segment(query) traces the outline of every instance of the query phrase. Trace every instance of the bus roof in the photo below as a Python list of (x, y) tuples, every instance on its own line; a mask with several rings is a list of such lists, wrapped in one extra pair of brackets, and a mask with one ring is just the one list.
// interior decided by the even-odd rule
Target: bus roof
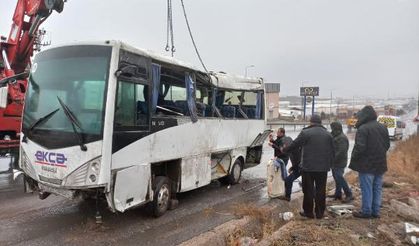
[[(215, 72), (209, 71), (209, 77), (212, 84), (217, 87), (231, 89), (254, 90), (263, 90), (263, 78), (250, 78), (242, 76), (233, 75), (222, 72)], [(182, 67), (198, 72), (202, 74), (208, 74), (197, 67), (179, 60), (175, 58), (169, 56), (163, 55), (154, 51), (146, 50), (134, 47), (123, 42), (118, 41), (122, 49), (123, 49), (146, 56), (158, 61)]]
[(378, 118), (392, 118), (398, 120), (400, 119), (400, 117), (391, 115), (378, 115)]
[(211, 71), (208, 73), (192, 65), (169, 56), (163, 55), (154, 51), (138, 48), (130, 45), (121, 41), (111, 40), (113, 41), (102, 41), (82, 42), (78, 42), (72, 43), (56, 46), (49, 48), (50, 49), (67, 46), (82, 45), (95, 45), (112, 46), (116, 48), (120, 48), (152, 59), (158, 61), (176, 66), (185, 68), (196, 72), (208, 78), (208, 82), (209, 82), (215, 86), (226, 89), (251, 90), (264, 90), (264, 83), (262, 78), (252, 78), (241, 76), (233, 75), (222, 72), (213, 72)]

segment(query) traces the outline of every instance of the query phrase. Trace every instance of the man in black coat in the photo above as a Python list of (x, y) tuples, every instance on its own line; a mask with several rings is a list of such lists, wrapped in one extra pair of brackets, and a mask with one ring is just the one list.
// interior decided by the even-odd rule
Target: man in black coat
[(284, 148), (284, 152), (291, 152), (301, 147), (302, 147), (302, 158), (300, 163), (302, 179), (302, 186), (304, 195), (303, 202), (303, 210), (300, 214), (305, 217), (314, 218), (313, 208), (315, 203), (315, 214), (318, 219), (323, 218), (326, 205), (326, 192), (327, 172), (329, 171), (333, 161), (334, 155), (333, 139), (331, 134), (321, 124), (321, 118), (317, 115), (313, 115), (310, 120), (310, 126), (304, 128), (299, 135), (288, 147)]
[(389, 134), (387, 128), (383, 125), (377, 122), (377, 115), (372, 106), (365, 106), (357, 115), (358, 120), (355, 126), (357, 129), (355, 140), (355, 145), (353, 150), (349, 167), (353, 170), (359, 172), (359, 179), (362, 196), (362, 205), (361, 212), (353, 212), (354, 217), (363, 218), (368, 218), (373, 217), (377, 219), (380, 215), (381, 200), (382, 190), (383, 176), (387, 169), (387, 163), (386, 154), (390, 146)]
[(281, 176), (284, 181), (287, 177), (287, 173), (286, 166), (290, 158), (288, 153), (284, 153), (280, 150), (286, 145), (290, 145), (289, 144), (292, 140), (292, 139), (286, 136), (285, 133), (285, 129), (283, 128), (279, 128), (277, 132), (277, 136), (275, 140), (274, 140), (272, 135), (269, 135), (269, 144), (274, 150), (274, 155), (275, 159), (274, 161), (274, 165), (281, 170)]
[(334, 180), (336, 185), (335, 194), (331, 196), (336, 200), (342, 200), (342, 188), (345, 194), (345, 200), (342, 201), (346, 203), (353, 200), (352, 192), (349, 186), (344, 177), (344, 171), (347, 165), (348, 157), (349, 142), (347, 136), (343, 133), (342, 124), (339, 122), (332, 122), (330, 126), (331, 126), (335, 153), (334, 161), (332, 167), (332, 172)]

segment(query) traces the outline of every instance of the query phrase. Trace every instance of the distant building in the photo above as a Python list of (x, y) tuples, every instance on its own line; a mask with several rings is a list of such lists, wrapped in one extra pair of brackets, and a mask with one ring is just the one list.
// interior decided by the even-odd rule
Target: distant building
[(266, 108), (267, 115), (267, 119), (274, 119), (279, 118), (279, 99), (280, 87), (280, 83), (265, 83)]

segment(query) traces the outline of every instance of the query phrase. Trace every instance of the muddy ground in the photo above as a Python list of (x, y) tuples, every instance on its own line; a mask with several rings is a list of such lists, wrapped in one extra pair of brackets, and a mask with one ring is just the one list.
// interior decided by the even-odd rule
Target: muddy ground
[[(275, 241), (275, 245), (396, 245), (394, 241), (385, 234), (379, 232), (378, 227), (381, 225), (390, 225), (391, 230), (396, 234), (397, 238), (401, 242), (405, 242), (405, 237), (401, 223), (408, 222), (414, 223), (413, 220), (401, 217), (393, 211), (389, 202), (393, 199), (403, 201), (407, 201), (407, 197), (412, 196), (417, 196), (417, 192), (419, 191), (419, 187), (410, 183), (404, 182), (399, 177), (385, 176), (385, 187), (383, 190), (383, 201), (380, 219), (359, 219), (351, 216), (347, 217), (334, 216), (331, 212), (327, 214), (327, 218), (320, 220), (308, 220), (298, 217), (290, 224), (284, 232), (280, 240)], [(361, 196), (357, 180), (354, 173), (349, 176), (356, 198), (353, 203), (357, 209), (359, 209)], [(335, 202), (329, 201), (327, 205), (340, 204)], [(398, 225), (393, 227), (396, 223)]]

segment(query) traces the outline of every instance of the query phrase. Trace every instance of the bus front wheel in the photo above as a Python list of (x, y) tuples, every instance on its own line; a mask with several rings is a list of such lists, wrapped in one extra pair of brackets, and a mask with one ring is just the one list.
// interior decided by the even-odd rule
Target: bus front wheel
[(170, 181), (167, 177), (163, 176), (158, 176), (155, 178), (154, 185), (154, 194), (152, 207), (153, 209), (153, 214), (156, 218), (161, 216), (169, 209), (171, 196), (171, 190)]
[(236, 159), (233, 165), (229, 174), (221, 179), (220, 181), (223, 183), (228, 184), (237, 184), (239, 181), (241, 177), (241, 174), (243, 169), (243, 165), (240, 159)]

